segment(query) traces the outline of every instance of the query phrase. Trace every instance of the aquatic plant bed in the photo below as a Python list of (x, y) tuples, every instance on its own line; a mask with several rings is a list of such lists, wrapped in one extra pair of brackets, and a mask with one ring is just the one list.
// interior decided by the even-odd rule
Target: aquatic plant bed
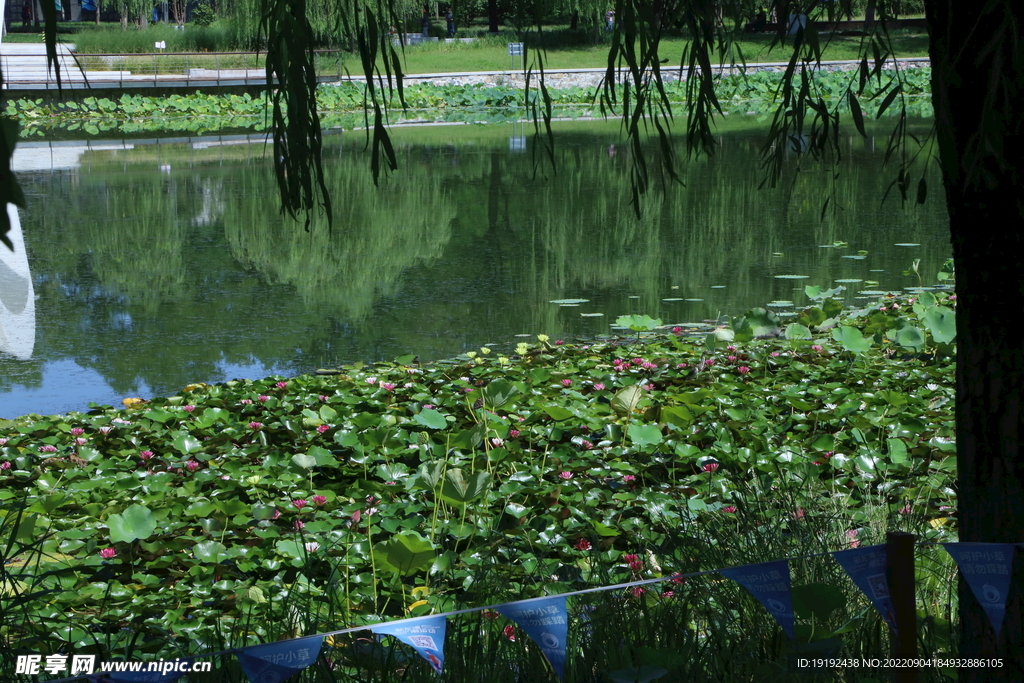
[[(126, 94), (117, 99), (87, 97), (80, 102), (69, 101), (45, 103), (41, 99), (8, 101), (5, 113), (20, 120), (22, 137), (41, 136), (52, 130), (80, 131), (93, 135), (116, 128), (127, 133), (160, 130), (202, 132), (243, 127), (266, 131), (270, 125), (266, 96), (213, 95), (198, 92), (187, 96), (151, 97)], [(433, 121), (502, 122), (528, 118), (524, 90), (508, 85), (441, 85), (415, 84), (403, 88), (407, 111), (403, 113), (396, 94), (390, 102), (394, 115)], [(775, 112), (774, 99), (782, 74), (762, 72), (741, 76), (724, 76), (715, 91), (725, 114), (732, 116), (750, 116), (762, 119)], [(883, 98), (877, 108), (868, 106), (868, 100), (885, 91), (875, 80), (868, 83), (861, 101), (868, 118), (884, 115), (931, 116), (930, 68), (904, 70), (901, 98)], [(365, 125), (365, 87), (358, 82), (319, 87), (317, 97), (323, 128), (342, 127), (348, 129)], [(584, 117), (600, 115), (595, 88), (569, 87), (549, 90), (555, 116)], [(849, 73), (815, 73), (811, 78), (816, 92), (826, 104), (846, 110), (849, 100), (846, 93), (851, 84)], [(681, 107), (685, 101), (686, 83), (665, 83), (666, 98)], [(888, 84), (896, 72), (883, 71), (880, 84)], [(531, 88), (531, 104), (538, 103), (538, 90)]]
[[(387, 363), (353, 365), (309, 375), (189, 385), (178, 396), (125, 400), (123, 407), (93, 406), (90, 412), (0, 420), (0, 526), (28, 547), (5, 551), (4, 620), (0, 652), (126, 652), (145, 659), (272, 641), (281, 637), (573, 590), (883, 542), (886, 527), (901, 526), (929, 540), (955, 540), (952, 292), (889, 295), (864, 308), (844, 311), (837, 291), (809, 287), (813, 303), (785, 326), (767, 309), (757, 308), (706, 335), (641, 316), (622, 317), (623, 335), (579, 344), (540, 337), (502, 349), (483, 348), (448, 361), (422, 365), (411, 354)], [(654, 624), (677, 624), (651, 636), (651, 648), (685, 637), (696, 659), (732, 647), (746, 655), (722, 666), (749, 670), (792, 649), (767, 615), (710, 576), (618, 597), (600, 631), (603, 662), (613, 667), (627, 600), (638, 634)], [(851, 587), (831, 607), (833, 622), (804, 609), (800, 643), (855, 632), (853, 650), (881, 648), (877, 615), (861, 608)], [(842, 581), (820, 558), (794, 565), (794, 585)], [(329, 642), (336, 664), (374, 671), (354, 640)], [(951, 601), (939, 582), (924, 587), (933, 625)], [(490, 647), (511, 642), (506, 622), (497, 624)], [(515, 652), (542, 667), (520, 632)], [(482, 644), (474, 651), (479, 671), (490, 656)], [(476, 634), (492, 620), (474, 614)]]

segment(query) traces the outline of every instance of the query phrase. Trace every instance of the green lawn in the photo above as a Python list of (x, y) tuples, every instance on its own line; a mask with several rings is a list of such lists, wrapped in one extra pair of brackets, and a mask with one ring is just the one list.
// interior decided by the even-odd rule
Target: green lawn
[[(432, 43), (406, 47), (404, 69), (407, 74), (508, 70), (513, 63), (507, 52), (507, 39), (484, 38), (473, 44), (453, 43)], [(558, 48), (549, 47), (545, 55), (545, 69), (595, 68), (607, 66), (609, 42), (602, 42), (596, 45), (576, 45)], [(773, 36), (768, 35), (744, 36), (735, 42), (737, 60), (740, 54), (748, 62), (781, 62), (788, 61), (790, 47), (777, 45), (769, 51)], [(822, 39), (823, 60), (845, 60), (856, 59), (862, 54), (861, 37), (836, 36)], [(905, 57), (926, 57), (928, 46), (927, 34), (893, 33), (893, 43), (896, 54)], [(662, 40), (661, 56), (668, 59), (666, 67), (679, 66), (682, 53), (688, 41), (678, 38)], [(729, 54), (717, 54), (714, 61), (728, 63)], [(352, 59), (349, 69), (358, 68), (358, 60)]]

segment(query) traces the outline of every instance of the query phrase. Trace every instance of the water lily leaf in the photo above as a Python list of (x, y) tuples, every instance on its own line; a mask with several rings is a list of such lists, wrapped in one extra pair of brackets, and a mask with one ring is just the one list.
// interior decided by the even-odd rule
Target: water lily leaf
[(809, 329), (804, 325), (797, 323), (791, 323), (786, 328), (785, 337), (790, 340), (799, 339), (809, 340), (813, 338)]
[(520, 504), (510, 502), (505, 506), (504, 512), (517, 519), (522, 519), (529, 511), (529, 509)]
[(378, 568), (382, 568), (404, 576), (410, 575), (433, 564), (437, 556), (437, 552), (428, 540), (415, 531), (406, 531), (394, 536), (386, 542), (377, 543), (373, 548), (374, 558)]
[(442, 485), (440, 495), (445, 501), (458, 506), (464, 505), (478, 497), (488, 489), (490, 482), (490, 474), (485, 471), (479, 471), (467, 478), (461, 469), (456, 468), (446, 471)]
[(307, 469), (313, 468), (317, 463), (315, 457), (303, 454), (296, 454), (292, 456), (291, 461), (300, 467)]
[(573, 413), (567, 409), (559, 406), (547, 406), (543, 408), (544, 412), (550, 416), (553, 420), (560, 421), (573, 417)]
[(817, 584), (797, 585), (792, 587), (792, 604), (795, 614), (801, 618), (806, 619), (812, 616), (822, 621), (827, 620), (833, 611), (843, 609), (846, 605), (846, 596), (838, 587), (822, 583)]
[(333, 423), (337, 417), (337, 412), (333, 407), (326, 405), (322, 405), (319, 411), (319, 415), (322, 420), (326, 423)]
[[(319, 446), (311, 446), (308, 450), (306, 455), (314, 458), (316, 466), (325, 467), (329, 467), (338, 466), (339, 463), (332, 452)], [(299, 465), (305, 468), (305, 465)]]
[(192, 550), (196, 558), (204, 562), (215, 563), (219, 563), (228, 558), (227, 549), (222, 543), (213, 540), (197, 543)]
[(920, 350), (924, 347), (926, 338), (924, 332), (920, 329), (911, 325), (906, 325), (896, 332), (894, 340), (898, 344), (903, 347), (915, 350)]
[(621, 316), (616, 319), (616, 326), (628, 328), (636, 332), (648, 330), (653, 330), (662, 324), (662, 319), (653, 319), (647, 315), (629, 315), (625, 316)]
[(196, 426), (202, 429), (208, 428), (218, 422), (226, 422), (231, 415), (230, 411), (220, 408), (208, 408), (196, 418)]
[(107, 520), (111, 540), (115, 542), (131, 542), (137, 540), (144, 540), (150, 537), (156, 529), (157, 521), (155, 517), (148, 507), (134, 503), (121, 514), (113, 514)]
[(832, 338), (841, 344), (845, 350), (855, 353), (863, 353), (868, 351), (871, 347), (870, 342), (864, 338), (863, 334), (857, 328), (850, 326), (844, 326), (833, 329), (831, 332)]
[(663, 406), (660, 411), (659, 419), (663, 422), (682, 428), (688, 427), (693, 420), (693, 414), (687, 407), (681, 406)]
[(638, 384), (626, 387), (615, 393), (611, 401), (612, 408), (618, 413), (623, 414), (629, 414), (634, 411), (644, 392), (643, 387)]
[(563, 305), (570, 304), (577, 304), (589, 302), (591, 300), (585, 299), (561, 299), (557, 300), (552, 300), (548, 302), (550, 303)]
[(425, 409), (415, 415), (413, 419), (418, 423), (432, 429), (442, 429), (448, 426), (447, 421), (443, 415), (437, 411), (432, 409)]
[(923, 320), (925, 325), (931, 333), (934, 340), (938, 343), (951, 343), (956, 337), (956, 331), (955, 312), (948, 308), (943, 306), (934, 306), (925, 313)]
[(482, 422), (469, 429), (459, 431), (449, 440), (448, 445), (451, 448), (456, 448), (471, 449), (476, 447), (482, 440), (486, 434), (487, 427), (486, 423)]
[(512, 382), (501, 380), (489, 383), (482, 391), (482, 395), (486, 406), (491, 409), (497, 409), (505, 405), (514, 396), (520, 392), (518, 390)]
[(185, 507), (184, 514), (197, 517), (206, 517), (213, 511), (214, 507), (213, 503), (207, 500), (198, 500)]
[(154, 408), (144, 413), (143, 416), (156, 422), (165, 423), (176, 417), (174, 413), (161, 408)]
[(196, 438), (185, 432), (178, 432), (172, 440), (172, 445), (180, 452), (186, 456), (201, 449), (201, 442)]
[(901, 439), (897, 438), (891, 438), (887, 440), (889, 459), (894, 463), (899, 464), (907, 461), (908, 456), (905, 442)]
[(423, 483), (427, 489), (432, 490), (436, 487), (442, 476), (445, 466), (445, 462), (438, 462), (431, 464), (425, 464), (421, 465), (417, 472), (417, 480)]
[(830, 318), (835, 318), (842, 312), (843, 308), (841, 303), (832, 297), (828, 297), (822, 304), (822, 309), (826, 316)]
[(753, 335), (757, 337), (776, 334), (780, 331), (779, 323), (779, 319), (774, 312), (762, 307), (756, 307), (747, 312), (742, 319), (748, 324)]
[(661, 443), (663, 439), (661, 431), (657, 425), (643, 425), (631, 424), (627, 431), (631, 441), (638, 446), (643, 447), (649, 445), (656, 445)]

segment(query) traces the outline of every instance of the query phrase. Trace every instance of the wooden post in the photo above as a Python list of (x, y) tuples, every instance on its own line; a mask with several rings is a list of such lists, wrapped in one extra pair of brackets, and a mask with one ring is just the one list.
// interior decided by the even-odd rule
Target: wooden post
[[(917, 657), (917, 626), (914, 551), (915, 535), (901, 532), (888, 532), (886, 539), (887, 564), (886, 575), (892, 603), (896, 625), (896, 632), (891, 631), (892, 639), (892, 657), (898, 659), (912, 659)], [(894, 668), (892, 671), (894, 683), (915, 683), (919, 680), (917, 668)]]

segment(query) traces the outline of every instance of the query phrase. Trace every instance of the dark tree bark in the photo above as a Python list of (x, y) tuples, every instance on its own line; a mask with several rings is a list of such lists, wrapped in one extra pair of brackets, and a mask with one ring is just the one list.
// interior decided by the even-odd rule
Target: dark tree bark
[[(937, 142), (949, 216), (956, 274), (957, 308), (957, 398), (956, 413), (959, 537), (962, 542), (1024, 542), (1024, 453), (1021, 448), (1024, 389), (1024, 336), (1014, 330), (1010, 319), (1020, 315), (1024, 290), (1018, 255), (1024, 246), (1024, 232), (1018, 227), (1024, 212), (1019, 154), (1024, 118), (1024, 55), (1020, 32), (1024, 24), (1024, 4), (1011, 0), (995, 0), (989, 3), (963, 4), (948, 0), (926, 0)], [(1002, 632), (997, 636), (964, 579), (959, 583), (960, 658), (1002, 658), (1002, 669), (962, 668), (959, 673), (962, 682), (1024, 681), (1024, 632), (1021, 619), (1024, 570), (1019, 554)]]
[(498, 13), (497, 0), (488, 0), (488, 10), (489, 32), (494, 33), (498, 33)]
[(579, 18), (579, 12), (577, 11), (572, 13), (571, 17), (570, 30), (577, 30), (578, 26)]

